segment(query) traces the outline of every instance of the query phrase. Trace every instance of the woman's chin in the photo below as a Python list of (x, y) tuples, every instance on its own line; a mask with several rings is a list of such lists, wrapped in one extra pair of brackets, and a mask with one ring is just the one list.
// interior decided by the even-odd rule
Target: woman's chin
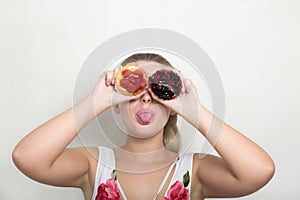
[(152, 120), (147, 121), (147, 124), (145, 120), (143, 121), (135, 120), (135, 123), (133, 123), (129, 126), (127, 126), (127, 135), (129, 135), (133, 137), (143, 139), (150, 138), (163, 133), (164, 123), (165, 125), (164, 121), (160, 120), (154, 120), (150, 119)]
[(129, 133), (126, 135), (128, 135), (135, 138), (142, 139), (147, 139), (152, 137), (156, 135), (157, 134), (149, 133)]
[(129, 136), (141, 139), (145, 139), (153, 137), (157, 135), (161, 132), (162, 132), (161, 130), (157, 130), (157, 128), (155, 128), (148, 126), (143, 126), (141, 127), (137, 127), (136, 130), (132, 130), (128, 131), (127, 135), (129, 135)]

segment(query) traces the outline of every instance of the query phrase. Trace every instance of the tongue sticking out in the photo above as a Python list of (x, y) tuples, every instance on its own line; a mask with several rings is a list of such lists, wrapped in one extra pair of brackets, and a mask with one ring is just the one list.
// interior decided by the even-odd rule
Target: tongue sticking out
[(153, 112), (152, 112), (149, 110), (143, 110), (145, 109), (141, 110), (137, 113), (136, 117), (137, 115), (137, 120), (140, 124), (145, 125), (150, 124), (153, 120)]

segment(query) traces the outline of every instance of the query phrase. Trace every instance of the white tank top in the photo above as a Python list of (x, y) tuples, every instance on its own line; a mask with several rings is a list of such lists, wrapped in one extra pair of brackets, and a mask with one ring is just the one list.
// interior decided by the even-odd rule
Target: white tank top
[[(101, 200), (105, 199), (114, 200), (127, 200), (127, 199), (115, 175), (115, 157), (114, 152), (112, 149), (105, 147), (99, 147), (99, 155), (93, 193), (92, 200)], [(193, 153), (185, 153), (180, 155), (177, 160), (172, 163), (161, 184), (157, 192), (157, 196), (163, 187), (171, 172), (174, 165), (175, 165), (175, 170), (171, 180), (165, 193), (163, 200), (171, 200), (175, 199), (186, 200), (190, 199), (191, 176), (192, 172), (193, 160)]]

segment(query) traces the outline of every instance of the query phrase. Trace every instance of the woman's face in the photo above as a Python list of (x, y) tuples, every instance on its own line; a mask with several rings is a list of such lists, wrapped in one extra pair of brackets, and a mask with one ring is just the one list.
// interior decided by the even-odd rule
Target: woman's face
[[(140, 138), (144, 138), (151, 137), (157, 134), (162, 132), (164, 127), (168, 120), (171, 110), (152, 98), (151, 92), (147, 90), (140, 98), (123, 103), (118, 105), (118, 109), (122, 117), (122, 119), (127, 129), (129, 135)], [(162, 68), (162, 66), (154, 62), (139, 61), (138, 63), (147, 73), (151, 73)]]

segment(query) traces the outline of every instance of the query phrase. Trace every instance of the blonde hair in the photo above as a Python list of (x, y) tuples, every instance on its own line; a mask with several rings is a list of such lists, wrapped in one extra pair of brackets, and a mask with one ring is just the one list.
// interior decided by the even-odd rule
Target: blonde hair
[[(170, 115), (168, 120), (165, 126), (164, 125), (163, 140), (164, 146), (168, 149), (174, 151), (174, 152), (178, 152), (181, 146), (181, 142), (180, 137), (177, 125), (177, 114), (173, 115)], [(156, 62), (160, 64), (168, 66), (173, 67), (168, 60), (163, 57), (160, 55), (153, 53), (138, 53), (130, 56), (124, 60), (121, 64), (123, 66), (133, 62), (142, 61), (149, 61)]]

